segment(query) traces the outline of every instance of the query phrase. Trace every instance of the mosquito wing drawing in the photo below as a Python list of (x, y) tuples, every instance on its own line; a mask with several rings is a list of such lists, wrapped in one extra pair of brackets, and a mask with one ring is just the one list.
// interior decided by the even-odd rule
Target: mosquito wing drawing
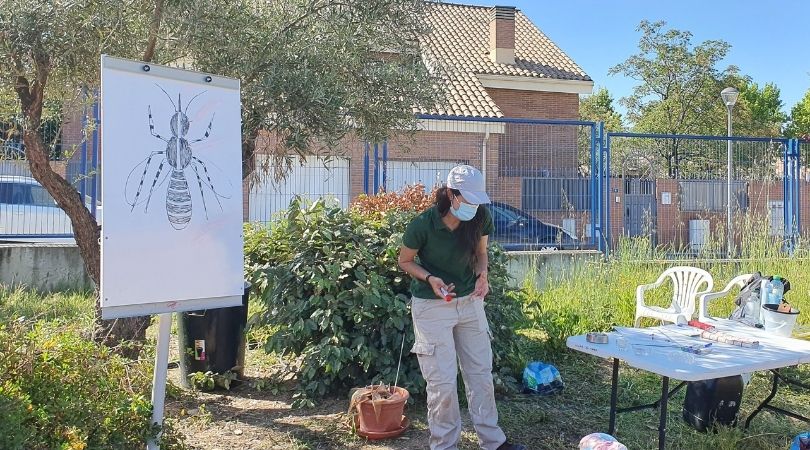
[[(153, 151), (130, 171), (125, 184), (125, 197), (131, 212), (138, 206), (145, 203), (144, 212), (148, 212), (149, 206), (153, 195), (162, 189), (168, 178), (165, 199), (165, 203), (168, 221), (175, 230), (182, 230), (191, 222), (193, 206), (189, 180), (197, 182), (204, 214), (208, 218), (206, 198), (206, 190), (210, 191), (222, 210), (221, 198), (230, 198), (218, 192), (205, 162), (194, 154), (192, 146), (209, 138), (211, 134), (215, 115), (213, 114), (202, 136), (192, 140), (187, 139), (191, 124), (187, 112), (192, 103), (207, 91), (194, 95), (183, 108), (181, 93), (177, 95), (177, 104), (161, 85), (156, 85), (167, 97), (174, 108), (169, 124), (171, 132), (171, 137), (164, 137), (156, 132), (151, 104), (148, 108), (148, 122), (150, 135), (164, 142), (165, 148), (159, 151)], [(155, 171), (153, 177), (150, 171)]]

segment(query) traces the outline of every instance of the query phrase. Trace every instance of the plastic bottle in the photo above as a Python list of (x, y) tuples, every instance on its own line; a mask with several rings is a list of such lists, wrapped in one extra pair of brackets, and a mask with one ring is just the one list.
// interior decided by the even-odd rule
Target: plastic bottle
[(775, 276), (772, 281), (768, 282), (766, 291), (767, 295), (766, 304), (779, 304), (782, 302), (784, 293), (784, 285), (782, 281), (781, 277)]

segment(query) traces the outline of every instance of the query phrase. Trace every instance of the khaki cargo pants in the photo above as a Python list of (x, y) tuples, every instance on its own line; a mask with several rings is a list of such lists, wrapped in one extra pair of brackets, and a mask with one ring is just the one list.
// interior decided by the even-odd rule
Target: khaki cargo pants
[(434, 299), (412, 298), (412, 314), (415, 331), (415, 343), (411, 352), (417, 354), (422, 374), (427, 382), (427, 400), (431, 450), (442, 450), (457, 449), (461, 431), (461, 420), (457, 392), (457, 361), (461, 368), (471, 419), (478, 437), (480, 448), (486, 450), (494, 450), (507, 440), (498, 424), (498, 415), (496, 407), (492, 374), (492, 353), (489, 328), (485, 314), (483, 300), (466, 297), (457, 298), (450, 302)]

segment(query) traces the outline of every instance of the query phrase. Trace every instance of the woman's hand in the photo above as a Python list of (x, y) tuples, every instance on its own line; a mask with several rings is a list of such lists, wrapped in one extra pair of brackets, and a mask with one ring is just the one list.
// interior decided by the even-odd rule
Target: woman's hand
[[(450, 285), (445, 284), (443, 280), (437, 276), (431, 275), (429, 278), (428, 282), (433, 290), (437, 297), (449, 301), (447, 297), (449, 296), (451, 299), (458, 295), (452, 291), (456, 288), (453, 283), (449, 284)], [(443, 294), (442, 290), (446, 290)]]
[(475, 288), (471, 295), (471, 296), (483, 300), (489, 292), (489, 286), (487, 274), (486, 272), (481, 272), (478, 277), (475, 284)]

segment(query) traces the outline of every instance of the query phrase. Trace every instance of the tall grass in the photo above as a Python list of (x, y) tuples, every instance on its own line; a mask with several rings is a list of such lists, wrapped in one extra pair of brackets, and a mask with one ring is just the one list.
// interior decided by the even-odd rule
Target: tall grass
[[(715, 292), (723, 289), (730, 280), (740, 274), (759, 272), (768, 275), (779, 275), (791, 281), (791, 289), (785, 298), (801, 310), (807, 309), (808, 313), (799, 315), (799, 323), (810, 323), (810, 273), (807, 269), (810, 258), (801, 242), (794, 257), (788, 257), (782, 250), (782, 243), (779, 238), (769, 236), (768, 224), (763, 221), (743, 220), (738, 229), (738, 259), (719, 259), (707, 257), (716, 254), (725, 246), (723, 236), (717, 234), (700, 253), (689, 259), (672, 259), (671, 255), (683, 255), (683, 249), (666, 246), (653, 246), (648, 238), (621, 238), (609, 259), (594, 260), (572, 265), (568, 273), (561, 277), (550, 272), (541, 274), (547, 281), (541, 288), (536, 285), (533, 273), (524, 280), (525, 311), (529, 319), (527, 332), (538, 332), (545, 336), (544, 350), (553, 353), (564, 351), (566, 337), (593, 331), (605, 331), (615, 325), (632, 326), (635, 310), (635, 290), (638, 285), (654, 282), (666, 268), (685, 265), (703, 268), (713, 275)], [(649, 292), (644, 299), (648, 304), (669, 306), (673, 289), (669, 282), (660, 288)], [(734, 292), (726, 300), (713, 303), (709, 311), (721, 317), (728, 315), (733, 306)]]
[(83, 324), (91, 324), (94, 316), (95, 295), (89, 291), (71, 291), (43, 294), (20, 287), (11, 288), (0, 285), (0, 320), (5, 321), (16, 320), (22, 318), (33, 320), (41, 319), (46, 320), (60, 319)]

